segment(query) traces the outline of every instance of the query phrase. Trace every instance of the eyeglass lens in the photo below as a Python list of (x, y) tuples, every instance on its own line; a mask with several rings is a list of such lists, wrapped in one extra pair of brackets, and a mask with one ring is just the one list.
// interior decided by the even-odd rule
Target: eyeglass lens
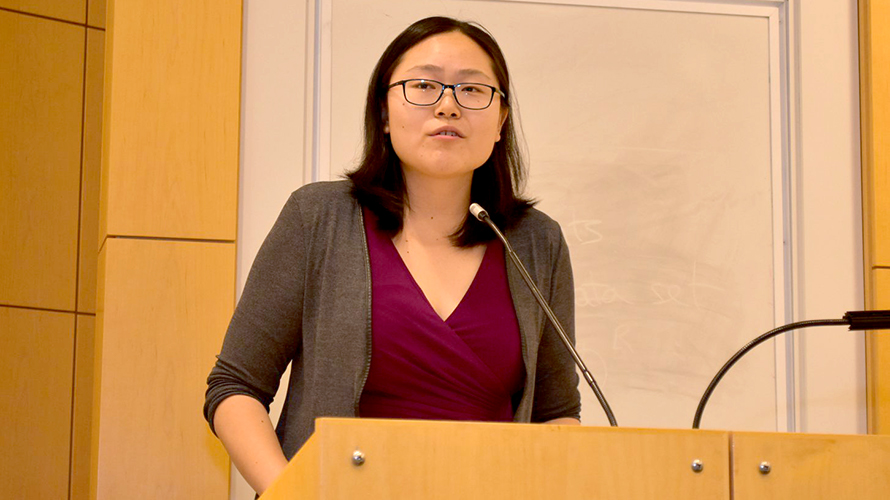
[[(493, 99), (493, 89), (485, 85), (470, 83), (461, 83), (455, 85), (454, 97), (460, 106), (470, 109), (483, 109), (488, 107)], [(435, 81), (419, 80), (409, 80), (404, 83), (404, 91), (406, 100), (410, 103), (417, 105), (431, 105), (436, 103), (443, 94), (443, 84)]]

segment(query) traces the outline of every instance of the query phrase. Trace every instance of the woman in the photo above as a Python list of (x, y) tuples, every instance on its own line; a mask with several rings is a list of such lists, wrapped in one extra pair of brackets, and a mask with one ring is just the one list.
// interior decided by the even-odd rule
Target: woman
[[(509, 78), (504, 58), (496, 42), (480, 27), (439, 16), (418, 21), (401, 33), (384, 52), (371, 77), (365, 112), (365, 144), (362, 164), (344, 181), (306, 185), (292, 195), (257, 256), (209, 381), (204, 414), (251, 486), (262, 493), (313, 431), (314, 418), (326, 416), (579, 423), (580, 403), (573, 363), (512, 265), (505, 264), (503, 247), (486, 226), (467, 216), (470, 202), (480, 203), (503, 228), (553, 308), (573, 336), (573, 286), (568, 251), (558, 225), (516, 194), (523, 174), (510, 113)], [(266, 413), (287, 363), (293, 363), (286, 402), (275, 434)]]

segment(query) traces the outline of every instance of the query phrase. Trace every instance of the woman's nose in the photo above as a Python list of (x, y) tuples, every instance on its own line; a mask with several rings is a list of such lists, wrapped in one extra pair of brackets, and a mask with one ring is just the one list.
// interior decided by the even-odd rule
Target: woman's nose
[(449, 116), (453, 118), (459, 117), (461, 111), (456, 99), (453, 88), (446, 88), (436, 106), (436, 112), (437, 116)]

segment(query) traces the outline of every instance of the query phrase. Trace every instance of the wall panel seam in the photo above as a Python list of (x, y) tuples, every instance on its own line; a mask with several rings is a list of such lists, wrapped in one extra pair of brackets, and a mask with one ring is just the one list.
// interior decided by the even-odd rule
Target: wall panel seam
[(12, 304), (4, 304), (0, 303), (0, 308), (18, 309), (35, 311), (50, 312), (63, 313), (76, 314), (93, 315), (95, 314), (83, 313), (79, 313), (74, 310), (55, 309), (49, 308), (45, 308), (29, 306), (24, 306)]
[(213, 243), (232, 244), (236, 243), (236, 240), (214, 239), (190, 238), (166, 237), (145, 236), (123, 235), (113, 235), (109, 234), (105, 240), (109, 239), (132, 240), (165, 241), (176, 242), (186, 242), (209, 243)]
[(87, 23), (80, 23), (72, 21), (34, 13), (13, 9), (5, 7), (0, 7), (0, 11), (9, 12), (9, 13), (18, 14), (26, 16), (33, 17), (45, 20), (58, 22), (75, 26), (84, 27), (88, 27)]
[(78, 323), (77, 316), (75, 313), (73, 330), (72, 345), (71, 388), (71, 396), (69, 420), (69, 442), (68, 473), (67, 498), (70, 500), (71, 496), (73, 481), (73, 470), (75, 423), (75, 415), (76, 395), (75, 390), (76, 386), (77, 364), (77, 347)]
[(89, 55), (88, 48), (88, 31), (84, 28), (83, 37), (84, 41), (83, 50), (82, 85), (82, 92), (81, 97), (82, 101), (80, 127), (81, 127), (79, 163), (78, 194), (78, 209), (77, 224), (75, 262), (75, 287), (74, 310), (78, 311), (80, 307), (79, 301), (80, 289), (80, 270), (81, 248), (84, 184), (83, 180), (84, 172), (84, 157), (85, 149), (84, 145), (85, 135), (85, 130), (87, 90), (87, 64)]
[[(84, 173), (85, 133), (87, 97), (87, 67), (89, 55), (89, 33), (84, 24), (83, 37), (82, 81), (81, 105), (79, 170), (78, 183), (78, 207), (76, 239), (75, 270), (74, 310), (78, 311), (80, 307), (79, 299), (81, 283), (80, 277), (81, 271), (82, 234), (83, 228)], [(78, 324), (77, 318), (75, 314), (73, 333), (71, 391), (71, 401), (69, 425), (69, 445), (67, 499), (71, 500), (74, 475), (75, 419), (77, 364), (77, 348)], [(85, 10), (88, 9), (89, 2), (85, 1)], [(84, 20), (89, 18), (85, 15)]]

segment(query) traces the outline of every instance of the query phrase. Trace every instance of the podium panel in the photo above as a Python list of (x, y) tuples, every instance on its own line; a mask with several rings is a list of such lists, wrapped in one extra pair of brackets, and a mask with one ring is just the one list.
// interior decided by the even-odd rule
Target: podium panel
[[(732, 457), (733, 491), (735, 499), (801, 499), (812, 500), (833, 499), (884, 500), (890, 493), (890, 436), (858, 435), (828, 435), (732, 432)], [(769, 473), (760, 472), (760, 463), (769, 463)]]
[[(315, 433), (272, 487), (262, 496), (262, 500), (366, 498), (448, 500), (459, 499), (512, 500), (519, 498), (557, 498), (688, 499), (729, 500), (729, 432), (600, 428), (596, 427), (325, 418), (317, 421)], [(700, 472), (693, 471), (692, 464), (697, 459), (703, 464)], [(362, 460), (354, 460), (355, 453), (361, 454)]]

